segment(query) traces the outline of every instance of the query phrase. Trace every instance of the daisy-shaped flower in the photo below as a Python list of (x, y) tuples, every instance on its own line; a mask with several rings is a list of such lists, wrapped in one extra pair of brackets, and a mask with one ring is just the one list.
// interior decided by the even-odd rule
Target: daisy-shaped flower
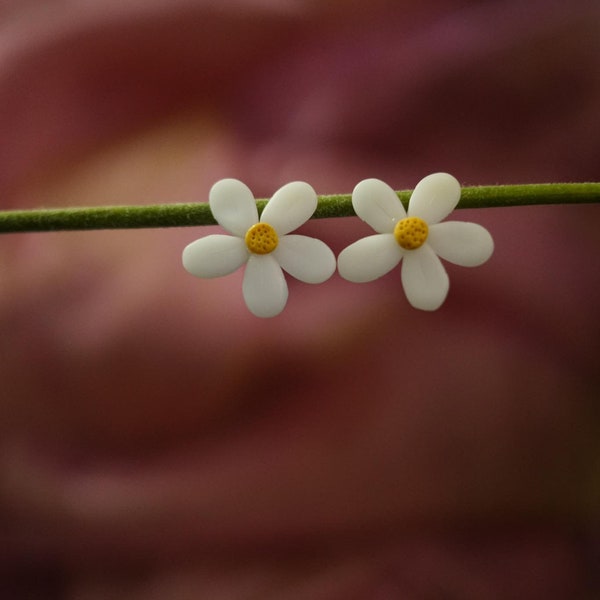
[(225, 179), (216, 183), (210, 191), (209, 202), (212, 213), (219, 224), (233, 235), (212, 235), (196, 240), (184, 249), (182, 259), (185, 269), (193, 275), (204, 278), (212, 278), (227, 275), (246, 264), (242, 289), (246, 305), (253, 314), (259, 317), (272, 317), (278, 315), (285, 307), (288, 296), (288, 289), (282, 269), (297, 279), (307, 283), (322, 283), (332, 275), (336, 266), (335, 256), (329, 247), (320, 240), (302, 235), (288, 235), (311, 217), (317, 206), (317, 195), (309, 184), (302, 182), (293, 182), (284, 186), (275, 193), (265, 207), (259, 220), (256, 203), (251, 191), (243, 182), (233, 179)]
[(359, 240), (342, 251), (338, 258), (338, 270), (342, 277), (353, 282), (368, 282), (381, 277), (402, 262), (401, 276), (403, 287), (409, 302), (415, 308), (432, 311), (440, 307), (447, 295), (449, 287), (449, 278), (438, 256), (455, 264), (471, 267), (481, 265), (490, 258), (494, 248), (492, 237), (484, 227), (474, 223), (454, 221), (440, 222), (452, 212), (459, 202), (461, 191), (458, 181), (448, 173), (435, 173), (424, 178), (417, 185), (412, 193), (407, 212), (393, 189), (378, 179), (368, 179), (359, 183), (353, 191), (352, 200), (355, 213), (378, 233)]

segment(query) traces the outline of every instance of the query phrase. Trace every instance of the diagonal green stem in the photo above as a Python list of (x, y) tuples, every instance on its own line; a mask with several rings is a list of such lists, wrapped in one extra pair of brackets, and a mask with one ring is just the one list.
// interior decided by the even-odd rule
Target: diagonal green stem
[[(0, 211), (0, 233), (33, 232), (72, 230), (117, 229), (200, 226), (217, 224), (207, 203), (153, 205), (70, 208)], [(462, 195), (458, 208), (480, 208), (559, 204), (600, 203), (600, 183), (554, 183), (548, 184), (510, 185), (467, 187), (462, 189)], [(319, 196), (319, 204), (312, 218), (325, 218), (355, 216), (350, 194)], [(412, 191), (400, 191), (398, 195), (406, 207)], [(260, 200), (256, 202), (261, 212), (267, 201)]]

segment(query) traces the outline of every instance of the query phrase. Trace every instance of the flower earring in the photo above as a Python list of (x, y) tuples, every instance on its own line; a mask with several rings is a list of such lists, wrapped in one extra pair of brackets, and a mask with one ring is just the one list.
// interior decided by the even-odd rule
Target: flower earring
[(352, 197), (352, 204), (357, 215), (371, 226), (377, 233), (357, 241), (342, 251), (338, 258), (338, 271), (343, 278), (358, 283), (372, 281), (386, 274), (402, 261), (401, 277), (404, 290), (410, 304), (415, 308), (431, 311), (438, 309), (446, 298), (449, 287), (449, 279), (440, 258), (459, 265), (470, 267), (481, 265), (489, 259), (494, 249), (492, 237), (484, 227), (474, 223), (452, 221), (440, 222), (452, 212), (459, 202), (461, 191), (458, 181), (448, 173), (436, 173), (426, 177), (419, 182), (412, 193), (407, 212), (392, 188), (380, 180), (368, 179), (361, 182), (355, 187)]
[(336, 267), (336, 259), (330, 248), (320, 240), (302, 235), (288, 235), (308, 220), (316, 209), (318, 200), (315, 192), (309, 184), (302, 182), (292, 182), (279, 189), (268, 202), (259, 219), (256, 203), (251, 191), (243, 182), (233, 179), (224, 179), (214, 184), (209, 194), (209, 204), (214, 217), (221, 226), (233, 235), (210, 235), (192, 242), (183, 251), (182, 259), (185, 269), (193, 275), (204, 278), (212, 278), (227, 275), (245, 265), (242, 289), (244, 299), (249, 310), (258, 317), (272, 317), (278, 315), (285, 307), (288, 296), (288, 288), (282, 269), (297, 279), (307, 283), (322, 283), (331, 277)]

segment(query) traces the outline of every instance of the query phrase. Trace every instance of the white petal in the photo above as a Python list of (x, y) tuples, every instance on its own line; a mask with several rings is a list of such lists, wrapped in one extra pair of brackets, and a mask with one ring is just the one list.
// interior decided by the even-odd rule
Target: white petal
[(212, 213), (219, 224), (234, 235), (244, 237), (248, 229), (258, 222), (258, 213), (254, 197), (250, 189), (241, 181), (234, 179), (224, 179), (215, 183), (212, 187), (209, 194), (209, 202)]
[(285, 307), (288, 295), (288, 290), (284, 275), (277, 261), (271, 253), (267, 255), (253, 255), (249, 258), (244, 275), (243, 284), (243, 295), (248, 308), (255, 316), (267, 318), (278, 315)]
[(282, 236), (296, 229), (305, 223), (312, 215), (316, 209), (318, 201), (316, 192), (309, 184), (297, 181), (285, 185), (272, 196), (262, 212), (261, 221), (270, 224), (276, 231), (278, 235)]
[(409, 302), (413, 307), (424, 310), (433, 311), (440, 307), (447, 295), (449, 287), (449, 282), (447, 274), (441, 262), (431, 247), (426, 243), (420, 249), (405, 253), (402, 269), (402, 279), (403, 287)]
[(406, 217), (406, 212), (395, 191), (387, 184), (377, 179), (367, 179), (358, 183), (354, 189), (352, 196), (352, 204), (357, 215), (379, 233), (392, 233), (396, 222)]
[(222, 276), (232, 273), (244, 264), (248, 259), (249, 253), (243, 240), (237, 237), (225, 235), (210, 235), (193, 242), (184, 248), (182, 258), (184, 268), (190, 273), (198, 277), (211, 278)]
[(344, 249), (338, 257), (338, 271), (343, 278), (356, 283), (372, 281), (382, 276), (398, 265), (404, 254), (403, 250), (397, 243), (393, 234), (375, 234), (361, 239)]
[(446, 173), (436, 173), (426, 177), (419, 182), (412, 193), (409, 203), (408, 212), (408, 216), (415, 216), (421, 218), (429, 224), (435, 224), (442, 220), (452, 212), (460, 200), (461, 190), (459, 182), (451, 175)]
[(482, 264), (489, 259), (494, 249), (494, 243), (490, 234), (485, 228), (478, 224), (466, 222), (448, 221), (430, 226), (427, 241), (438, 255), (442, 258), (456, 264), (467, 267), (474, 267)]
[(295, 278), (307, 283), (317, 284), (326, 281), (334, 273), (336, 266), (336, 259), (330, 248), (321, 240), (301, 235), (287, 235), (279, 239), (278, 245), (273, 254), (283, 269)]

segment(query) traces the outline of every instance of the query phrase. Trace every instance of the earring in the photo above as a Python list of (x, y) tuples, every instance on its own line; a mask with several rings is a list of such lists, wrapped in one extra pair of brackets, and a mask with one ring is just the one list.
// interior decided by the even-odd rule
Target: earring
[(360, 182), (353, 191), (352, 202), (356, 214), (378, 233), (361, 239), (344, 249), (338, 257), (338, 271), (343, 278), (358, 283), (372, 281), (388, 273), (402, 261), (401, 272), (402, 285), (409, 302), (414, 308), (430, 311), (438, 309), (446, 298), (449, 287), (449, 279), (440, 258), (461, 266), (471, 267), (481, 265), (489, 259), (494, 249), (493, 239), (485, 228), (475, 223), (452, 221), (440, 222), (452, 212), (459, 202), (461, 191), (458, 181), (448, 173), (435, 173), (424, 178), (417, 185), (412, 194), (406, 212), (394, 189), (378, 179), (368, 179)]
[(287, 303), (288, 289), (283, 270), (297, 279), (306, 283), (322, 283), (331, 277), (336, 267), (336, 259), (330, 248), (320, 240), (302, 235), (289, 234), (305, 223), (313, 214), (317, 206), (317, 195), (309, 184), (302, 182), (292, 182), (282, 187), (271, 197), (259, 218), (256, 202), (250, 189), (243, 182), (233, 179), (224, 179), (214, 184), (209, 193), (210, 208), (217, 222), (232, 235), (214, 234), (194, 241), (183, 250), (182, 260), (184, 268), (193, 275), (204, 278), (214, 278), (230, 274), (245, 265), (242, 288), (243, 297), (250, 312), (259, 317), (272, 317), (281, 313)]

